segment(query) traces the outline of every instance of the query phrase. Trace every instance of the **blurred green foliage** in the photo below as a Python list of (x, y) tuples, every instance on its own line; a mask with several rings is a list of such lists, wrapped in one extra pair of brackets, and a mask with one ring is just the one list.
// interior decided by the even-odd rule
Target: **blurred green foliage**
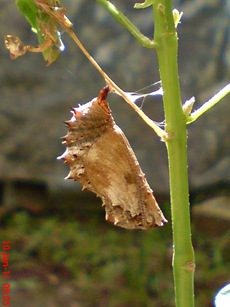
[[(12, 215), (1, 230), (2, 236), (11, 242), (11, 253), (10, 257), (11, 271), (20, 268), (23, 272), (24, 268), (33, 267), (36, 262), (43, 266), (61, 265), (70, 272), (70, 278), (74, 280), (82, 304), (89, 306), (106, 302), (111, 306), (174, 306), (174, 298), (171, 263), (171, 225), (149, 231), (128, 231), (111, 226), (104, 222), (100, 224), (96, 215), (92, 220), (86, 222), (63, 220), (59, 217), (39, 218), (32, 216), (25, 212), (12, 213)], [(226, 268), (229, 263), (228, 251), (226, 249), (226, 245), (229, 235), (214, 239), (200, 234), (194, 229), (194, 243), (196, 250), (196, 302), (197, 306), (211, 306), (215, 291), (229, 278)]]

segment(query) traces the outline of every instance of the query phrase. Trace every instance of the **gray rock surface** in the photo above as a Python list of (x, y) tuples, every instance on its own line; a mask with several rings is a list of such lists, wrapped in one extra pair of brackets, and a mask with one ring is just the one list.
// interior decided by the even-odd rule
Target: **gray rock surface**
[[(15, 180), (36, 180), (43, 181), (52, 186), (60, 188), (66, 184), (63, 179), (68, 174), (68, 168), (55, 158), (65, 150), (59, 138), (67, 133), (63, 121), (70, 118), (70, 107), (91, 100), (105, 84), (102, 78), (64, 32), (63, 39), (66, 49), (56, 63), (47, 68), (40, 54), (29, 54), (12, 62), (3, 43), (3, 35), (8, 34), (18, 35), (25, 43), (36, 44), (36, 40), (28, 25), (12, 1), (1, 1), (0, 20), (1, 25), (0, 30), (2, 41), (0, 45), (0, 90), (1, 94), (0, 113), (0, 182)], [(175, 1), (175, 7), (185, 12), (178, 29), (179, 39), (179, 61), (182, 96), (184, 101), (192, 96), (196, 97), (195, 109), (208, 99), (229, 81), (230, 71), (230, 61), (229, 1)], [(72, 0), (65, 3), (77, 34), (85, 46), (115, 82), (127, 91), (134, 91), (160, 80), (154, 51), (142, 48), (96, 1), (76, 1)], [(220, 182), (230, 182), (230, 115), (229, 96), (224, 101), (188, 127), (190, 185), (194, 189)], [(165, 146), (129, 107), (119, 97), (109, 96), (110, 105), (117, 123), (124, 131), (133, 147), (150, 184), (157, 193), (168, 193), (167, 159)], [(152, 37), (152, 15), (150, 9), (140, 10), (131, 9), (136, 1), (117, 1), (113, 1), (147, 36)], [(142, 109), (154, 120), (159, 122), (163, 120), (162, 102), (160, 98), (147, 98)]]
[[(208, 199), (203, 202), (194, 205), (192, 209), (192, 215), (196, 228), (202, 230), (202, 232), (205, 232), (211, 236), (218, 235), (222, 235), (228, 232), (230, 225), (230, 213), (229, 209), (230, 201), (230, 197), (224, 196), (219, 196)], [(226, 246), (229, 246), (230, 240), (230, 236), (226, 234)]]

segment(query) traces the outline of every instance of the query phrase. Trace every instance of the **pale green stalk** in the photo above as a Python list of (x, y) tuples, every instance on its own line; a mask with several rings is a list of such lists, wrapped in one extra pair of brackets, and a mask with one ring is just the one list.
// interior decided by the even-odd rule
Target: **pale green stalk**
[(221, 101), (224, 97), (230, 93), (230, 83), (228, 84), (216, 94), (201, 106), (200, 108), (193, 112), (191, 114), (187, 119), (187, 123), (189, 124), (193, 122), (210, 109), (215, 105)]
[(172, 4), (170, 0), (160, 1), (162, 0), (154, 0), (153, 11), (155, 30), (154, 39), (158, 46), (157, 53), (160, 73), (164, 94), (163, 96), (166, 130), (171, 137), (166, 143), (168, 155), (169, 170), (170, 190), (172, 219), (173, 237), (174, 250), (173, 255), (173, 269), (174, 277), (175, 299), (177, 307), (190, 307), (194, 306), (194, 253), (191, 240), (190, 212), (189, 203), (188, 178), (187, 163), (187, 144), (186, 119), (182, 107), (177, 62), (178, 40), (172, 13)]
[[(159, 67), (163, 90), (164, 92), (163, 96), (165, 116), (166, 130), (168, 132), (170, 139), (166, 141), (166, 145), (168, 153), (170, 186), (172, 220), (174, 249), (173, 260), (173, 264), (175, 291), (175, 299), (177, 307), (190, 307), (194, 306), (194, 289), (193, 285), (194, 271), (194, 254), (191, 239), (189, 200), (187, 164), (187, 147), (186, 124), (186, 118), (183, 112), (181, 101), (178, 72), (177, 59), (177, 50), (178, 46), (177, 35), (174, 24), (171, 1), (167, 0), (163, 1), (155, 0), (153, 6), (153, 10), (155, 29), (154, 41), (159, 62)], [(122, 24), (129, 30), (130, 25), (123, 20)], [(99, 0), (107, 7), (108, 1)], [(109, 10), (111, 14), (111, 6)]]
[(154, 48), (155, 46), (155, 44), (153, 40), (151, 40), (141, 33), (137, 27), (121, 12), (117, 10), (117, 8), (110, 2), (106, 0), (97, 0), (100, 4), (104, 6), (113, 16), (116, 20), (124, 26), (136, 39), (141, 45), (147, 48)]

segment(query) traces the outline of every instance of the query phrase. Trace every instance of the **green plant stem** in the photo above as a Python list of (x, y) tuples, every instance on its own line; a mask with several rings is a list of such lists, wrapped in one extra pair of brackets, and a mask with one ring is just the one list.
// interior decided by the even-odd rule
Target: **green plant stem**
[(172, 12), (172, 4), (170, 0), (155, 0), (153, 6), (153, 12), (155, 27), (154, 39), (158, 46), (156, 50), (158, 58), (160, 74), (164, 94), (163, 95), (166, 129), (171, 138), (166, 143), (169, 165), (170, 189), (173, 236), (174, 251), (173, 256), (173, 269), (174, 275), (175, 297), (177, 307), (190, 307), (194, 306), (194, 254), (191, 239), (190, 213), (189, 206), (188, 176), (187, 167), (187, 145), (186, 122), (182, 107), (178, 74), (177, 54), (178, 48), (178, 39), (174, 24)]
[[(159, 67), (163, 90), (163, 96), (166, 127), (166, 132), (172, 137), (166, 143), (169, 165), (170, 189), (174, 248), (173, 261), (175, 292), (176, 307), (194, 307), (194, 301), (194, 253), (191, 238), (191, 232), (189, 202), (188, 182), (187, 161), (187, 146), (186, 123), (186, 117), (183, 112), (181, 101), (178, 73), (177, 56), (178, 43), (174, 23), (172, 11), (172, 4), (170, 0), (155, 0), (153, 3), (153, 13), (155, 24), (155, 29), (154, 40), (159, 63)], [(109, 12), (129, 30), (130, 23), (126, 17), (124, 19), (122, 14), (112, 5), (107, 1), (101, 0), (97, 0), (104, 5)], [(137, 31), (135, 37), (140, 42), (139, 34)]]
[(230, 93), (230, 83), (229, 83), (222, 89), (210, 99), (206, 102), (197, 110), (191, 113), (191, 114), (187, 119), (187, 124), (189, 124), (193, 122), (210, 109), (216, 104), (220, 102), (226, 95)]
[(139, 29), (125, 16), (122, 12), (118, 11), (116, 7), (110, 2), (106, 0), (97, 0), (100, 4), (104, 6), (113, 16), (116, 20), (124, 26), (136, 39), (141, 45), (147, 48), (155, 48), (156, 46), (155, 42), (147, 37), (141, 33)]

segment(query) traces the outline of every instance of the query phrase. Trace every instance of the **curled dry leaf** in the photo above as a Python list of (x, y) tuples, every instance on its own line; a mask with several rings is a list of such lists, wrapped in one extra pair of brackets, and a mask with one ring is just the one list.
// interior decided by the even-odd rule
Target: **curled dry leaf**
[(6, 35), (4, 39), (5, 39), (5, 45), (8, 50), (9, 50), (11, 59), (15, 59), (20, 56), (25, 54), (27, 50), (27, 49), (23, 42), (17, 36), (7, 35)]
[(38, 40), (38, 46), (25, 45), (18, 37), (9, 35), (5, 36), (5, 42), (6, 48), (10, 51), (10, 55), (13, 60), (20, 56), (24, 55), (27, 51), (36, 53), (41, 52), (48, 66), (49, 65), (54, 62), (59, 56), (60, 52), (64, 50), (64, 46), (61, 39), (61, 35), (57, 27), (59, 20), (66, 26), (72, 25), (65, 15), (66, 9), (61, 7), (60, 6), (60, 0), (17, 0), (17, 5), (19, 9), (25, 17), (30, 24), (32, 29), (36, 33)]
[(147, 229), (160, 226), (167, 222), (162, 213), (155, 199), (130, 145), (124, 134), (114, 121), (110, 109), (106, 100), (109, 89), (110, 88), (106, 87), (100, 92), (98, 97), (83, 105), (72, 109), (73, 116), (70, 120), (66, 122), (68, 129), (67, 135), (63, 138), (67, 148), (65, 152), (59, 158), (64, 160), (70, 167), (70, 171), (66, 179), (71, 179), (82, 182), (83, 189), (88, 189), (94, 192), (102, 199), (106, 212), (106, 220), (118, 226), (130, 229)]
[(20, 56), (24, 55), (27, 51), (37, 53), (46, 51), (48, 48), (54, 44), (52, 40), (53, 39), (48, 36), (47, 36), (43, 44), (39, 44), (41, 45), (35, 47), (30, 45), (26, 45), (21, 41), (19, 37), (10, 35), (6, 35), (5, 38), (5, 44), (6, 48), (10, 51), (10, 55), (11, 59), (15, 59)]

